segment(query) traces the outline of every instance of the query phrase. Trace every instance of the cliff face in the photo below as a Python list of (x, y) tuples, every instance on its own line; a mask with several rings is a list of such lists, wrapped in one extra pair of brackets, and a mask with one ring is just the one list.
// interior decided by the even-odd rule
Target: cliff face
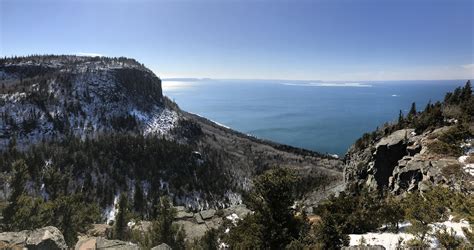
[(448, 92), (442, 102), (428, 103), (423, 111), (417, 112), (414, 102), (410, 111), (405, 117), (400, 111), (398, 122), (384, 125), (381, 129), (363, 135), (349, 150), (345, 158), (344, 180), (350, 186), (362, 187), (366, 186), (371, 189), (386, 190), (398, 194), (414, 191), (424, 191), (435, 185), (443, 185), (459, 191), (470, 193), (474, 192), (474, 150), (472, 144), (474, 133), (474, 98), (470, 81), (467, 81), (464, 87), (458, 87), (452, 92)]
[(123, 58), (115, 59), (80, 57), (70, 56), (53, 56), (49, 57), (35, 57), (5, 60), (0, 63), (0, 112), (2, 116), (0, 120), (0, 147), (5, 147), (14, 136), (19, 145), (25, 145), (32, 144), (41, 140), (72, 135), (82, 137), (91, 136), (112, 131), (139, 131), (143, 133), (167, 133), (176, 121), (176, 113), (164, 107), (161, 86), (161, 80), (150, 71), (135, 61)]
[[(474, 177), (470, 165), (461, 157), (436, 153), (432, 149), (438, 138), (449, 133), (455, 126), (445, 126), (417, 135), (413, 129), (401, 129), (370, 143), (366, 148), (358, 149), (353, 145), (347, 154), (344, 175), (345, 181), (349, 184), (354, 184), (358, 186), (366, 186), (372, 189), (385, 189), (397, 195), (413, 191), (424, 191), (435, 185), (444, 185), (456, 190), (470, 193), (474, 191)], [(472, 154), (474, 150), (471, 145), (471, 141), (468, 137), (457, 147), (462, 147), (462, 154), (467, 156)]]

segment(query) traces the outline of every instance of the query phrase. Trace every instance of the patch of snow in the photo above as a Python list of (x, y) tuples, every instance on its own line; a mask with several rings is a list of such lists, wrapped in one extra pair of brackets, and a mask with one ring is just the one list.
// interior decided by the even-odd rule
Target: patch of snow
[(226, 219), (230, 220), (232, 223), (232, 224), (236, 226), (238, 221), (240, 220), (239, 216), (235, 213), (231, 213), (233, 214), (226, 216)]
[[(350, 234), (350, 246), (357, 246), (361, 242), (361, 238), (363, 237), (367, 245), (381, 245), (388, 249), (395, 249), (401, 245), (399, 244), (404, 244), (408, 241), (414, 238), (414, 235), (405, 232), (407, 228), (412, 224), (409, 223), (401, 223), (400, 226), (400, 233), (389, 233), (385, 232), (383, 233), (371, 232), (363, 234)], [(453, 222), (451, 216), (450, 219), (446, 221), (432, 224), (430, 224), (432, 234), (435, 230), (440, 229), (444, 226), (449, 230), (453, 229), (456, 235), (466, 240), (466, 238), (462, 229), (463, 228), (470, 228), (469, 222), (462, 220), (459, 222)], [(435, 248), (440, 247), (438, 242), (431, 234), (428, 236), (428, 240), (430, 243), (430, 247)]]
[(113, 221), (115, 220), (116, 213), (118, 212), (118, 206), (119, 194), (115, 195), (113, 204), (112, 206), (108, 206), (104, 211), (104, 214), (106, 219), (106, 223), (108, 224)]
[(135, 221), (129, 221), (127, 224), (128, 228), (132, 229), (133, 227), (134, 225), (135, 227), (136, 223)]
[(157, 112), (154, 113), (152, 117), (148, 120), (146, 122), (146, 127), (144, 133), (145, 135), (150, 134), (158, 134), (165, 135), (169, 133), (175, 126), (177, 124), (178, 118), (178, 114), (174, 111), (167, 109), (162, 109)]

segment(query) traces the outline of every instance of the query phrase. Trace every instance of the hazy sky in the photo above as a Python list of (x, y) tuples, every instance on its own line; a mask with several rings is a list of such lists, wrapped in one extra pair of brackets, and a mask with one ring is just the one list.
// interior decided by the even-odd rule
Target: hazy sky
[(187, 77), (340, 80), (447, 79), (474, 79), (474, 0), (361, 0), (267, 1), (197, 1), (72, 0), (52, 1), (30, 0), (0, 0), (0, 55), (61, 54), (93, 53), (109, 56), (125, 56), (135, 58), (149, 67), (162, 77)]

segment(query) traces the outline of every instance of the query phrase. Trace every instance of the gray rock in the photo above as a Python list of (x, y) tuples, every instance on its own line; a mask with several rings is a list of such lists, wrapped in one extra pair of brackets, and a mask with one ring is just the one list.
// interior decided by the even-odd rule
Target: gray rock
[(178, 226), (183, 228), (186, 234), (186, 239), (193, 240), (200, 238), (205, 234), (208, 229), (206, 225), (204, 223), (200, 224), (195, 223), (187, 220), (180, 220), (173, 223)]
[(386, 248), (384, 246), (380, 245), (368, 245), (366, 246), (355, 246), (343, 247), (340, 249), (345, 250), (385, 250)]
[(150, 249), (153, 250), (172, 250), (172, 248), (168, 245), (164, 243), (161, 244)]
[(204, 210), (200, 212), (201, 218), (202, 216), (202, 219), (206, 220), (210, 219), (215, 215), (216, 211), (217, 210), (211, 209), (207, 210)]
[(196, 213), (195, 215), (194, 213), (194, 218), (196, 223), (201, 224), (205, 223), (204, 222), (204, 221), (201, 216), (200, 213)]
[(178, 211), (175, 217), (175, 219), (184, 219), (193, 218), (193, 213), (182, 211)]
[[(12, 246), (20, 246), (25, 244), (27, 239), (28, 233), (30, 231), (22, 231), (20, 232), (6, 232), (0, 233), (0, 241), (3, 245)], [(2, 246), (1, 248), (6, 248)]]
[(209, 229), (213, 228), (216, 229), (221, 225), (222, 225), (223, 221), (223, 219), (219, 217), (216, 217), (210, 220), (206, 220), (205, 223), (205, 224), (208, 228)]
[(138, 245), (134, 244), (134, 243), (117, 240), (110, 240), (100, 237), (96, 239), (96, 248), (99, 249), (124, 249), (139, 250), (139, 249)]
[(50, 226), (46, 227), (33, 230), (26, 230), (19, 232), (8, 232), (0, 233), (0, 248), (17, 248), (40, 249), (63, 249), (67, 248), (66, 243), (62, 234), (56, 227)]
[(251, 212), (249, 211), (251, 210), (247, 209), (246, 205), (242, 204), (240, 205), (235, 206), (234, 211), (237, 215), (238, 216), (240, 217), (238, 218), (243, 218)]
[(177, 206), (173, 207), (175, 208), (177, 212), (184, 211), (182, 212), (186, 211), (186, 208), (184, 206)]
[(390, 147), (410, 138), (413, 137), (412, 132), (414, 132), (414, 129), (403, 129), (394, 132), (388, 136), (382, 138), (375, 146), (377, 148), (381, 146), (385, 146)]
[(141, 232), (146, 232), (150, 230), (151, 230), (152, 226), (152, 222), (150, 221), (145, 221), (141, 220), (143, 221), (139, 221), (131, 228), (134, 230), (139, 230)]

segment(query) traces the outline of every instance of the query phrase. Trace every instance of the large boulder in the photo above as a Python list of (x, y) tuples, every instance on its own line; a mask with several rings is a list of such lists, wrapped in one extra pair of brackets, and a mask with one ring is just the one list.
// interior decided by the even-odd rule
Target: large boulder
[(0, 248), (5, 249), (11, 248), (15, 249), (17, 248), (40, 249), (64, 249), (68, 247), (61, 232), (55, 227), (50, 226), (32, 230), (26, 230), (19, 232), (6, 232), (0, 233)]
[(188, 219), (193, 218), (194, 214), (190, 212), (182, 211), (178, 211), (175, 217), (175, 219)]
[(200, 212), (200, 214), (203, 220), (206, 220), (210, 219), (215, 215), (216, 211), (217, 210), (211, 209), (207, 210), (204, 210)]
[(80, 240), (76, 243), (75, 250), (79, 250), (100, 249), (108, 249), (121, 250), (119, 249), (128, 250), (140, 250), (139, 246), (133, 243), (119, 240), (112, 240), (106, 239), (102, 237), (93, 237), (89, 238), (85, 238)]
[(159, 245), (152, 248), (150, 249), (153, 250), (172, 250), (172, 248), (168, 245), (165, 243), (163, 243)]
[(106, 237), (111, 236), (112, 228), (113, 227), (107, 224), (92, 224), (92, 227), (87, 231), (87, 235), (97, 237)]

